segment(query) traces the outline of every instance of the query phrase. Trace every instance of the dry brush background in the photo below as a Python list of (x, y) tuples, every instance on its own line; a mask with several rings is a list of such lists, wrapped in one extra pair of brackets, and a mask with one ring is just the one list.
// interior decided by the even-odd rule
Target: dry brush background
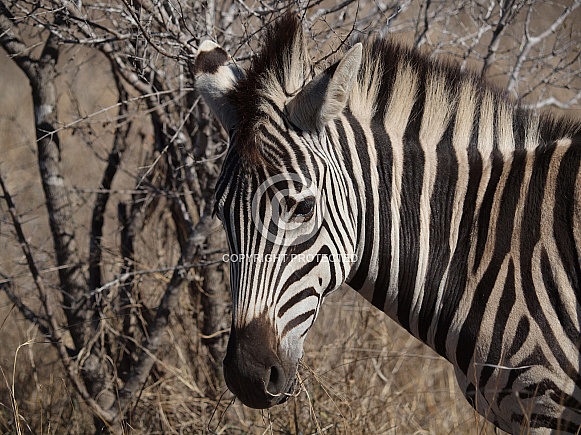
[(493, 428), (476, 415), (457, 390), (452, 367), (347, 288), (331, 295), (307, 340), (301, 376), (303, 391), (284, 405), (262, 412), (245, 408), (232, 398), (221, 378), (220, 365), (229, 328), (228, 270), (220, 260), (226, 249), (219, 223), (209, 216), (212, 192), (227, 139), (193, 91), (190, 64), (200, 42), (209, 37), (224, 45), (243, 66), (259, 46), (261, 29), (289, 8), (304, 15), (305, 26), (312, 39), (312, 56), (322, 61), (354, 33), (390, 35), (435, 56), (445, 56), (474, 69), (509, 92), (524, 97), (531, 106), (551, 108), (581, 119), (581, 2), (577, 0), (551, 2), (530, 0), (428, 1), (331, 1), (155, 0), (68, 1), (64, 0), (0, 0), (0, 248), (0, 433), (281, 433), (286, 434), (337, 433), (493, 433)]

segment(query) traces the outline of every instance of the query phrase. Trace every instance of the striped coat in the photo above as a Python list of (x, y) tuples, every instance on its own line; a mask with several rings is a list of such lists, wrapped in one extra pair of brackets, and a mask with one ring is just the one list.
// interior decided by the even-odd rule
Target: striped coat
[(580, 318), (581, 183), (577, 183), (581, 158), (581, 123), (530, 111), (473, 75), (445, 62), (431, 60), (417, 52), (380, 39), (357, 43), (325, 71), (313, 73), (299, 20), (288, 14), (267, 31), (263, 50), (243, 72), (217, 44), (202, 43), (194, 66), (196, 87), (230, 134), (230, 144), (216, 192), (216, 210), (227, 232), (231, 257), (233, 308), (232, 331), (224, 364), (227, 385), (246, 405), (262, 409), (284, 401), (294, 389), (296, 372), (306, 334), (316, 318), (325, 296), (345, 282), (452, 363), (461, 389), (478, 412), (504, 430), (518, 434), (525, 426), (535, 433), (558, 431), (575, 433), (581, 423)]

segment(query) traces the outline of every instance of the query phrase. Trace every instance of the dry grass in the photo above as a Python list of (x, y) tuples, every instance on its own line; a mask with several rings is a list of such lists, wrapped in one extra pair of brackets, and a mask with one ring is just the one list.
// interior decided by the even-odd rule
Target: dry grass
[[(349, 289), (343, 289), (330, 297), (307, 340), (300, 377), (302, 382), (300, 392), (285, 404), (266, 411), (252, 410), (235, 401), (222, 383), (213, 389), (208, 368), (208, 357), (200, 343), (198, 334), (192, 334), (193, 306), (184, 293), (182, 308), (173, 320), (165, 355), (155, 368), (151, 382), (143, 391), (131, 421), (132, 433), (163, 434), (167, 433), (288, 434), (353, 434), (376, 433), (386, 434), (457, 433), (484, 434), (493, 433), (492, 426), (484, 422), (466, 402), (457, 388), (452, 367)], [(92, 425), (90, 417), (67, 386), (60, 366), (48, 345), (32, 339), (15, 348), (2, 347), (4, 384), (0, 390), (0, 427), (3, 433), (88, 433)], [(3, 337), (28, 327), (11, 313), (8, 321), (15, 326), (1, 329)], [(20, 432), (13, 415), (19, 415)], [(5, 363), (10, 353), (13, 358), (11, 363)], [(9, 392), (13, 392), (15, 400), (11, 401)], [(18, 337), (11, 337), (16, 344)]]
[(321, 315), (307, 339), (303, 368), (301, 372), (302, 388), (300, 393), (286, 404), (266, 412), (252, 411), (235, 405), (224, 414), (224, 419), (237, 418), (242, 426), (239, 433), (303, 433), (356, 434), (371, 433), (394, 434), (429, 433), (461, 433), (484, 434), (493, 432), (492, 426), (483, 422), (466, 402), (457, 387), (451, 365), (442, 359), (349, 289), (341, 289), (327, 300)]

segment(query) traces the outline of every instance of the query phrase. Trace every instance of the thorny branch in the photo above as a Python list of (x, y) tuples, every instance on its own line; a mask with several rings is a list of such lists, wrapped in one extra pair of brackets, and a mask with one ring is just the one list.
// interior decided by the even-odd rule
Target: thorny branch
[(571, 5), (566, 7), (559, 16), (547, 29), (535, 36), (530, 35), (531, 18), (534, 11), (532, 3), (529, 7), (527, 14), (524, 31), (521, 43), (521, 47), (518, 56), (510, 74), (510, 78), (506, 88), (510, 92), (515, 91), (517, 86), (521, 71), (524, 63), (527, 59), (532, 48), (550, 36), (557, 32), (564, 22), (581, 4), (581, 0), (575, 0)]
[[(494, 28), (490, 42), (488, 45), (487, 52), (483, 59), (484, 63), (481, 70), (481, 75), (485, 76), (493, 63), (495, 62), (497, 53), (501, 42), (501, 36), (507, 27), (518, 14), (524, 4), (515, 0), (505, 0), (500, 2), (499, 3), (500, 17)], [(489, 8), (489, 13), (492, 11)]]

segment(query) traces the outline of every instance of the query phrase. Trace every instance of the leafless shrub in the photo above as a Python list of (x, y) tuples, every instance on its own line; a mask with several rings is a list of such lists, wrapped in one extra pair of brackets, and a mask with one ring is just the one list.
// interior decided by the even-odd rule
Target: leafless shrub
[(1, 354), (0, 426), (3, 432), (34, 433), (105, 431), (259, 433), (363, 433), (468, 431), (482, 433), (478, 419), (460, 399), (449, 367), (418, 343), (404, 335), (372, 309), (348, 295), (329, 301), (341, 315), (323, 316), (310, 338), (302, 373), (303, 391), (285, 407), (262, 413), (235, 404), (221, 381), (220, 365), (228, 330), (227, 266), (220, 261), (226, 245), (219, 224), (211, 216), (211, 196), (227, 140), (193, 91), (190, 65), (199, 43), (208, 37), (217, 40), (243, 65), (259, 47), (261, 29), (289, 8), (303, 16), (315, 59), (323, 61), (355, 35), (392, 35), (433, 54), (456, 58), (464, 67), (476, 69), (508, 91), (524, 95), (531, 106), (578, 110), (581, 96), (580, 0), (560, 3), (518, 0), (459, 2), (446, 1), (286, 2), (123, 0), (113, 2), (53, 0), (0, 0), (0, 44), (21, 74), (2, 66), (3, 80), (20, 85), (14, 92), (0, 84), (5, 106), (0, 121), (2, 135), (0, 173), (1, 202), (0, 239), (4, 254), (0, 264), (0, 287), (6, 296), (0, 326), (5, 347)]

